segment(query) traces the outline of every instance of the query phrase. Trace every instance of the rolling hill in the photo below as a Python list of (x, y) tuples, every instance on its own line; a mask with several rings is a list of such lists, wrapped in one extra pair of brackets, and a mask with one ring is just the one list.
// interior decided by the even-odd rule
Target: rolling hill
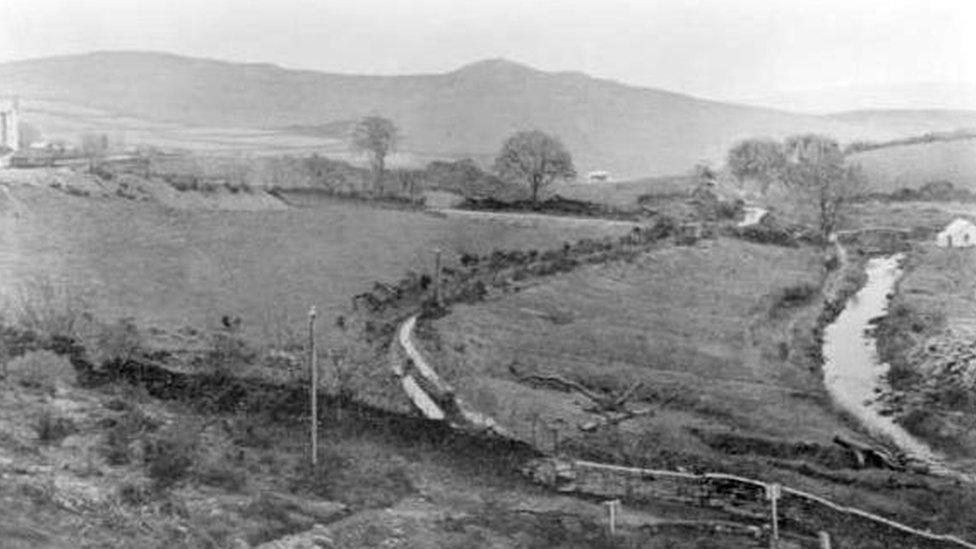
[(976, 129), (976, 110), (922, 109), (924, 110), (896, 109), (892, 110), (878, 109), (840, 112), (828, 115), (830, 119), (840, 122), (859, 126), (871, 131), (902, 133), (902, 134), (919, 135), (929, 132), (946, 131), (961, 129)]
[(412, 159), (466, 156), (487, 161), (510, 132), (535, 127), (558, 134), (574, 154), (579, 172), (606, 168), (618, 179), (685, 172), (698, 160), (720, 161), (730, 143), (748, 136), (779, 136), (808, 131), (832, 134), (840, 140), (894, 138), (903, 134), (860, 122), (710, 101), (656, 89), (640, 88), (572, 72), (545, 72), (501, 59), (481, 61), (444, 74), (393, 76), (364, 76), (291, 70), (268, 64), (244, 64), (143, 52), (100, 52), (0, 64), (0, 94), (19, 94), (25, 101), (25, 119), (37, 121), (45, 135), (76, 135), (80, 128), (126, 131), (129, 141), (155, 142), (162, 131), (164, 145), (234, 149), (235, 143), (277, 150), (318, 149), (337, 154), (342, 151), (342, 128), (363, 114), (381, 114), (394, 120), (405, 135), (401, 148)]
[(976, 191), (976, 139), (927, 143), (881, 148), (852, 155), (848, 158), (862, 167), (872, 189), (881, 192), (890, 192), (903, 188), (918, 188), (927, 183), (939, 181), (948, 181), (959, 187)]

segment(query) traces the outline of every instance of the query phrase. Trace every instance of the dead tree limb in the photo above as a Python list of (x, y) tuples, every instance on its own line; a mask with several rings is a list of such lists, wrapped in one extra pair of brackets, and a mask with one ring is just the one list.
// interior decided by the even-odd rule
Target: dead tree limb
[(547, 374), (525, 373), (519, 371), (515, 362), (509, 365), (510, 372), (520, 381), (550, 386), (566, 392), (578, 392), (593, 402), (594, 406), (591, 411), (602, 414), (614, 412), (628, 414), (634, 414), (626, 410), (625, 405), (644, 384), (638, 381), (622, 393), (618, 395), (608, 395), (597, 392), (577, 382), (556, 374)]

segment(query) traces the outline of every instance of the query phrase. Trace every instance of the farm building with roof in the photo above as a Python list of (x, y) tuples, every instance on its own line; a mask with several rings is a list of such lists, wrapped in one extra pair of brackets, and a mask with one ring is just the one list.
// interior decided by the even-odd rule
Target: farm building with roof
[(948, 225), (936, 236), (936, 245), (942, 247), (969, 247), (976, 246), (976, 224), (966, 219), (961, 218), (957, 218)]

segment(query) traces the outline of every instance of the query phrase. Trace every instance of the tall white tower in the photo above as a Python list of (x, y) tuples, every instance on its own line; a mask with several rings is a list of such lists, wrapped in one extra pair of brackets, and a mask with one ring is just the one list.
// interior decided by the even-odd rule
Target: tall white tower
[(14, 150), (18, 150), (19, 146), (19, 98), (15, 96), (11, 99), (4, 101), (0, 101), (0, 146)]

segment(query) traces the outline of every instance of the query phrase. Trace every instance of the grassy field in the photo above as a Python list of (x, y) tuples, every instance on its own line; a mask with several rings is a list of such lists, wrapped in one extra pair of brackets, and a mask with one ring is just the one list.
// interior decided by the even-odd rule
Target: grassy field
[(432, 270), (433, 248), (443, 248), (447, 265), (463, 253), (486, 253), (495, 248), (550, 248), (578, 238), (625, 232), (626, 228), (607, 226), (599, 222), (563, 224), (559, 221), (527, 224), (503, 220), (451, 219), (412, 211), (374, 208), (353, 202), (317, 201), (312, 207), (250, 212), (174, 210), (151, 202), (74, 196), (48, 188), (21, 186), (11, 190), (29, 213), (15, 218), (11, 210), (3, 211), (0, 238), (0, 288), (8, 298), (17, 293), (20, 286), (40, 278), (69, 288), (88, 302), (96, 316), (108, 319), (133, 315), (142, 326), (174, 330), (188, 325), (200, 329), (216, 324), (223, 314), (242, 317), (246, 335), (260, 340), (279, 330), (300, 332), (308, 305), (317, 304), (327, 324), (349, 304), (352, 295), (370, 289), (374, 281), (396, 281), (408, 271)]
[(889, 192), (902, 188), (917, 188), (927, 183), (940, 180), (949, 181), (959, 188), (976, 189), (976, 140), (967, 140), (892, 147), (851, 155), (848, 160), (861, 165), (868, 179), (870, 188), (880, 192)]
[[(620, 390), (639, 380), (645, 383), (648, 404), (658, 406), (656, 425), (671, 425), (677, 438), (685, 427), (740, 429), (755, 435), (827, 442), (839, 425), (835, 417), (820, 405), (820, 379), (792, 342), (791, 322), (796, 311), (777, 303), (786, 288), (815, 288), (819, 282), (821, 256), (813, 249), (788, 249), (721, 239), (693, 247), (668, 247), (645, 255), (634, 262), (590, 267), (548, 280), (515, 295), (476, 306), (460, 306), (448, 317), (434, 324), (440, 339), (438, 357), (470, 392), (473, 399), (497, 400), (494, 410), (520, 430), (525, 428), (525, 419), (537, 413), (570, 426), (590, 419), (575, 402), (577, 395), (530, 388), (517, 382), (508, 369), (512, 362), (529, 371), (556, 373), (595, 387)], [(809, 304), (799, 300), (798, 310)]]

